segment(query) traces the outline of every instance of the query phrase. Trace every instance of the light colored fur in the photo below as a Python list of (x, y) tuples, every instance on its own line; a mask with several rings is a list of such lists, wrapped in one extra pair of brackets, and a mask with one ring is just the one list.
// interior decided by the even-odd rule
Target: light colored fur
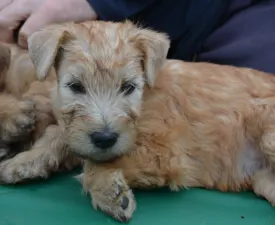
[[(78, 24), (53, 25), (36, 33), (29, 39), (30, 54), (36, 68), (39, 79), (44, 80), (53, 64), (57, 72), (58, 87), (53, 93), (53, 105), (59, 127), (51, 127), (54, 131), (46, 132), (53, 144), (48, 144), (48, 149), (38, 148), (22, 153), (0, 165), (0, 180), (4, 183), (14, 183), (37, 177), (46, 177), (63, 163), (69, 158), (74, 161), (74, 153), (85, 158), (83, 174), (79, 177), (85, 189), (92, 197), (93, 205), (121, 221), (128, 221), (137, 207), (131, 188), (152, 188), (168, 186), (173, 190), (190, 187), (199, 187), (229, 191), (251, 190), (267, 199), (271, 204), (275, 204), (275, 182), (274, 177), (275, 155), (275, 78), (268, 74), (249, 69), (203, 63), (190, 63), (174, 60), (165, 60), (169, 45), (166, 35), (139, 28), (130, 23), (111, 23), (95, 21)], [(96, 148), (89, 137), (93, 131), (101, 131), (106, 126), (119, 133), (118, 143), (106, 150)], [(129, 96), (119, 92), (124, 81), (132, 81), (137, 87)], [(80, 82), (86, 93), (76, 94), (70, 89), (71, 82)]]
[(44, 83), (38, 82), (35, 69), (28, 53), (28, 51), (20, 49), (20, 48), (13, 44), (9, 44), (1, 43), (0, 46), (0, 142), (1, 146), (0, 153), (0, 160), (11, 157), (12, 156), (20, 151), (29, 149), (35, 141), (43, 135), (46, 127), (50, 124), (56, 123), (53, 116), (50, 95), (52, 86), (56, 81), (54, 71), (51, 70), (47, 79)]

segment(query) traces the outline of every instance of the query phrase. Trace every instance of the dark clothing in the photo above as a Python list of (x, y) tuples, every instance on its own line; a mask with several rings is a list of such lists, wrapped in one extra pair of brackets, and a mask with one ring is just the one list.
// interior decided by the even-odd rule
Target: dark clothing
[(269, 72), (275, 73), (275, 0), (88, 0), (99, 16), (100, 20), (122, 21), (128, 18), (145, 26), (160, 31), (168, 33), (172, 42), (168, 57), (178, 59), (187, 60), (191, 60), (196, 53), (197, 60), (211, 62), (215, 63), (249, 67)]
[(275, 0), (263, 0), (259, 1), (243, 0), (237, 0), (234, 2), (244, 2), (247, 4), (240, 5), (235, 4), (235, 8), (229, 9), (228, 15), (229, 15), (228, 19), (206, 39), (203, 48), (200, 53), (198, 59), (200, 61), (214, 62), (220, 64), (225, 64), (252, 68), (275, 74)]
[(89, 0), (89, 1), (101, 20), (122, 21), (128, 18), (140, 24), (144, 27), (148, 27), (167, 33), (172, 41), (171, 48), (169, 52), (169, 58), (174, 58), (186, 60), (190, 60), (193, 55), (198, 51), (206, 38), (217, 24), (221, 16), (227, 9), (229, 0)]

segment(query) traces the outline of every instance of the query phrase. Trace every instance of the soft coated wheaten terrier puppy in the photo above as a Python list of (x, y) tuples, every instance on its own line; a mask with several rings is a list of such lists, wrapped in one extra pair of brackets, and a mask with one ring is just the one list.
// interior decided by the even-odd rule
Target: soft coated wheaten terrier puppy
[(42, 136), (46, 127), (50, 124), (56, 123), (52, 111), (50, 96), (50, 90), (53, 84), (56, 83), (55, 75), (52, 69), (46, 82), (39, 82), (37, 81), (35, 69), (27, 51), (19, 48), (16, 45), (0, 43), (0, 48), (0, 161), (11, 157), (21, 151), (28, 150), (37, 139)]
[(55, 25), (36, 32), (29, 40), (29, 50), (39, 78), (43, 81), (52, 65), (56, 68), (58, 84), (53, 94), (53, 106), (59, 126), (51, 126), (33, 149), (19, 154), (0, 165), (0, 178), (2, 183), (14, 183), (39, 177), (47, 177), (50, 173), (59, 169), (61, 165), (71, 165), (75, 158), (71, 154), (84, 158), (84, 172), (82, 177), (83, 187), (91, 194), (93, 206), (102, 210), (117, 219), (123, 221), (130, 219), (136, 207), (135, 199), (132, 192), (132, 188), (151, 188), (169, 186), (173, 191), (183, 187), (199, 187), (229, 191), (251, 190), (267, 199), (271, 204), (275, 204), (275, 111), (275, 78), (270, 75), (249, 69), (215, 65), (204, 63), (189, 63), (173, 60), (165, 60), (170, 43), (165, 35), (144, 29), (140, 29), (130, 23), (110, 23), (97, 21), (78, 24)]

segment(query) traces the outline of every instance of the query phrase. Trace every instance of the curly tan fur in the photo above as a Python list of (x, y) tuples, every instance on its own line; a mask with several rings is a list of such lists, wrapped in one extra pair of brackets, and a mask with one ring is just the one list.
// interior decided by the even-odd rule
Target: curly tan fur
[[(53, 94), (53, 107), (59, 126), (52, 127), (56, 132), (46, 132), (53, 144), (48, 146), (48, 151), (38, 147), (30, 151), (22, 153), (0, 165), (0, 180), (4, 183), (14, 183), (38, 177), (45, 177), (65, 162), (74, 164), (78, 160), (73, 155), (84, 157), (84, 173), (79, 177), (85, 189), (92, 197), (93, 206), (122, 221), (128, 221), (137, 207), (131, 188), (152, 188), (168, 186), (173, 190), (188, 187), (199, 187), (229, 191), (251, 190), (267, 199), (271, 204), (275, 204), (274, 182), (275, 150), (275, 78), (269, 74), (249, 69), (203, 63), (189, 63), (173, 60), (165, 60), (170, 43), (165, 35), (137, 27), (130, 23), (109, 23), (96, 21), (79, 24), (55, 25), (37, 32), (29, 39), (30, 53), (40, 80), (44, 80), (53, 64), (57, 72), (58, 85)], [(99, 148), (90, 136), (96, 132), (104, 132), (107, 129), (117, 133), (118, 137), (115, 143), (106, 149)], [(122, 91), (126, 81), (134, 84), (135, 88), (130, 94)]]
[(20, 49), (17, 45), (2, 43), (0, 45), (0, 126), (0, 160), (9, 158), (21, 151), (31, 149), (32, 144), (43, 135), (48, 125), (56, 123), (53, 115), (50, 95), (52, 86), (56, 83), (55, 74), (53, 70), (50, 72), (49, 76), (45, 82), (38, 82), (36, 76), (36, 72), (30, 57), (28, 51)]

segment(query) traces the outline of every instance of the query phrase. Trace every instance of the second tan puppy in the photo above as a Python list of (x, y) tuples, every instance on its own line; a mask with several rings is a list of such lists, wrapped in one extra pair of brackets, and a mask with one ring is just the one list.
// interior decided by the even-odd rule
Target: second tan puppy
[(0, 161), (11, 157), (21, 151), (28, 150), (37, 139), (42, 136), (47, 126), (55, 122), (52, 111), (50, 96), (52, 86), (56, 83), (55, 75), (53, 70), (51, 70), (48, 77), (45, 82), (38, 82), (35, 69), (28, 53), (28, 51), (21, 49), (14, 44), (10, 44), (0, 43)]
[(130, 23), (87, 22), (82, 24), (73, 24), (55, 25), (35, 33), (29, 40), (30, 53), (40, 79), (44, 79), (52, 65), (56, 68), (57, 74), (58, 86), (54, 93), (53, 102), (55, 112), (59, 125), (47, 133), (49, 137), (48, 149), (38, 147), (28, 152), (22, 153), (0, 165), (0, 180), (4, 183), (14, 183), (29, 179), (47, 176), (62, 164), (72, 164), (66, 159), (75, 159), (71, 153), (85, 158), (83, 181), (84, 188), (90, 193), (94, 207), (99, 208), (122, 222), (131, 218), (136, 206), (132, 188), (151, 188), (169, 186), (173, 191), (185, 187), (200, 187), (230, 191), (251, 190), (267, 199), (271, 204), (275, 204), (275, 181), (274, 177), (275, 155), (275, 77), (254, 70), (201, 63), (188, 63), (172, 60), (165, 61), (170, 42), (165, 35), (144, 29), (140, 29)]

